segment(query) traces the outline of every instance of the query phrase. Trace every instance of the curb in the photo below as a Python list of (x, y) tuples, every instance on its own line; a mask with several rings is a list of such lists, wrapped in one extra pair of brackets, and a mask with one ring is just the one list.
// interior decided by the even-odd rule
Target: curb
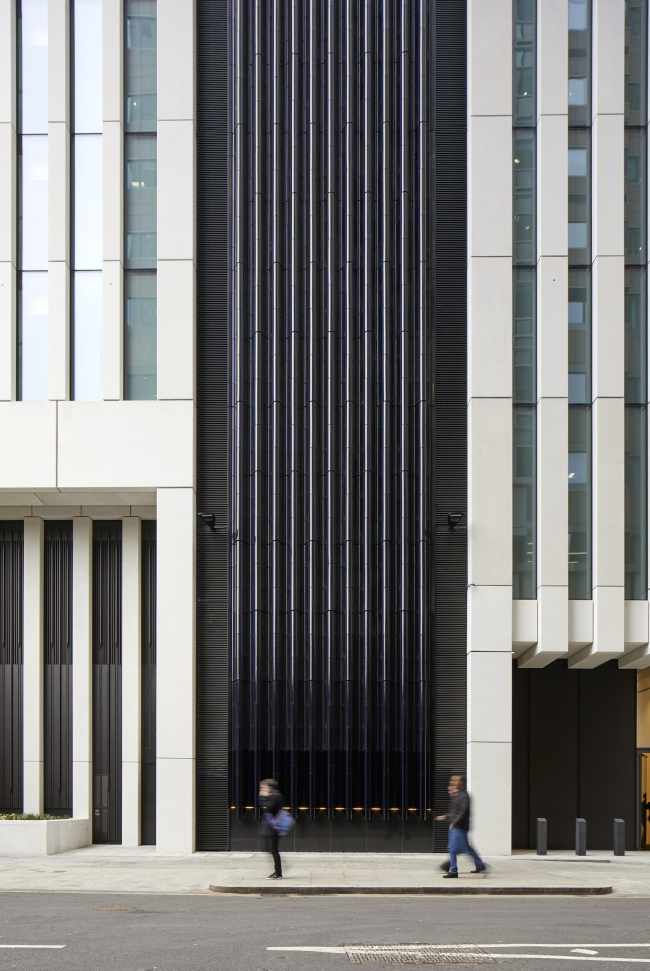
[(340, 895), (344, 894), (369, 895), (554, 895), (588, 896), (611, 894), (614, 888), (610, 885), (574, 886), (483, 886), (479, 884), (467, 885), (417, 887), (363, 886), (340, 886), (286, 885), (278, 886), (276, 882), (272, 887), (251, 885), (236, 885), (230, 886), (210, 885), (209, 890), (215, 893), (271, 896), (286, 895)]

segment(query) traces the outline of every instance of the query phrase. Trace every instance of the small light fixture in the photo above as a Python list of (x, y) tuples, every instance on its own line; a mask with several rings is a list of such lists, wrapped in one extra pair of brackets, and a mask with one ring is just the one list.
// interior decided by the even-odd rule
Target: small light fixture
[(449, 531), (454, 531), (455, 527), (459, 525), (461, 521), (464, 517), (464, 513), (460, 512), (453, 512), (448, 514), (447, 518), (447, 522)]
[(214, 514), (205, 512), (200, 512), (202, 513), (198, 513), (198, 517), (209, 530), (216, 533), (216, 518)]

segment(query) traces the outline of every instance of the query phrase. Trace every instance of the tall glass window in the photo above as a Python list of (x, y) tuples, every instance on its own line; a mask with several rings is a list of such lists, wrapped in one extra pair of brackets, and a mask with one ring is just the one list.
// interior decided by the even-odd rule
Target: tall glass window
[(536, 146), (535, 129), (513, 129), (513, 190), (514, 194), (513, 205), (513, 258), (516, 265), (535, 265), (535, 180), (536, 176), (535, 153)]
[(568, 318), (569, 356), (568, 368), (569, 400), (569, 599), (589, 599), (591, 595), (591, 405), (592, 398), (591, 383), (591, 272), (589, 267), (569, 270)]
[(536, 0), (513, 0), (513, 333), (513, 599), (536, 599), (536, 269)]
[(157, 41), (156, 0), (125, 0), (125, 94), (126, 102), (125, 169), (126, 197), (125, 226), (126, 309), (125, 318), (125, 399), (155, 399), (157, 394), (157, 316), (156, 293), (157, 237)]
[(513, 452), (513, 599), (536, 599), (536, 349), (536, 273), (533, 267), (517, 267), (514, 272), (513, 347), (513, 401), (514, 405)]
[(536, 0), (514, 0), (513, 10), (514, 16), (513, 55), (513, 122), (514, 126), (534, 127), (536, 123), (536, 64), (535, 51), (536, 29)]
[(625, 260), (628, 265), (645, 264), (647, 257), (646, 251), (647, 199), (647, 172), (646, 129), (626, 127), (625, 132)]
[(647, 297), (647, 77), (648, 70), (647, 0), (626, 0), (625, 7), (625, 335), (625, 597), (630, 600), (647, 599), (648, 593), (648, 467)]
[(647, 0), (626, 0), (625, 15), (625, 126), (646, 126), (647, 118)]
[(73, 276), (72, 309), (72, 397), (76, 400), (101, 400), (102, 392), (102, 142), (102, 0), (74, 0), (72, 21), (73, 39), (73, 163), (72, 167), (74, 212), (72, 256)]
[(21, 0), (18, 9), (18, 29), (17, 33), (19, 157), (18, 177), (18, 307), (17, 346), (17, 397), (23, 400), (46, 400), (48, 396), (48, 143), (47, 135), (48, 115), (48, 33), (47, 0)]
[(568, 8), (569, 44), (568, 113), (569, 126), (587, 126), (591, 124), (591, 0), (569, 0)]
[(590, 129), (569, 129), (568, 167), (569, 187), (569, 222), (568, 231), (569, 265), (589, 265), (591, 261), (591, 162)]

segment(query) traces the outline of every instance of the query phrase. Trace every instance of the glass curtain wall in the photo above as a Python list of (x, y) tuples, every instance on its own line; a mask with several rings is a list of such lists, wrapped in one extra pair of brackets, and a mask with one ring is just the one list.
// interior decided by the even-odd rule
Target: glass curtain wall
[(592, 498), (591, 469), (592, 465), (591, 310), (591, 0), (569, 0), (568, 36), (569, 54), (568, 102), (569, 134), (568, 163), (568, 241), (569, 275), (568, 310), (569, 463), (568, 586), (570, 599), (590, 599), (592, 594)]
[(513, 303), (513, 599), (536, 599), (536, 258), (536, 97), (535, 87), (536, 65), (536, 0), (515, 0), (513, 7)]
[(648, 586), (647, 575), (647, 399), (647, 98), (648, 47), (647, 0), (626, 0), (625, 10), (625, 323), (625, 596), (627, 600), (646, 599)]
[(17, 398), (24, 400), (46, 400), (48, 396), (48, 155), (48, 29), (47, 0), (20, 0), (17, 12), (18, 118), (18, 304), (17, 339)]
[(157, 82), (157, 47), (156, 0), (125, 0), (125, 169), (125, 266), (126, 270), (125, 289), (124, 395), (127, 400), (155, 399), (157, 394), (157, 313), (156, 290), (157, 232)]
[(73, 48), (73, 167), (73, 226), (72, 265), (73, 269), (71, 397), (76, 400), (102, 400), (102, 388), (102, 129), (102, 0), (74, 0), (72, 14)]

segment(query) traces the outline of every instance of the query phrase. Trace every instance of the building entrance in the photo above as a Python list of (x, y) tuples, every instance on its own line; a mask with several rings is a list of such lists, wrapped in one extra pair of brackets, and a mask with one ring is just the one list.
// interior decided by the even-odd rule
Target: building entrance
[(638, 842), (638, 848), (644, 850), (650, 850), (650, 749), (637, 749), (637, 799), (638, 817), (636, 831)]

